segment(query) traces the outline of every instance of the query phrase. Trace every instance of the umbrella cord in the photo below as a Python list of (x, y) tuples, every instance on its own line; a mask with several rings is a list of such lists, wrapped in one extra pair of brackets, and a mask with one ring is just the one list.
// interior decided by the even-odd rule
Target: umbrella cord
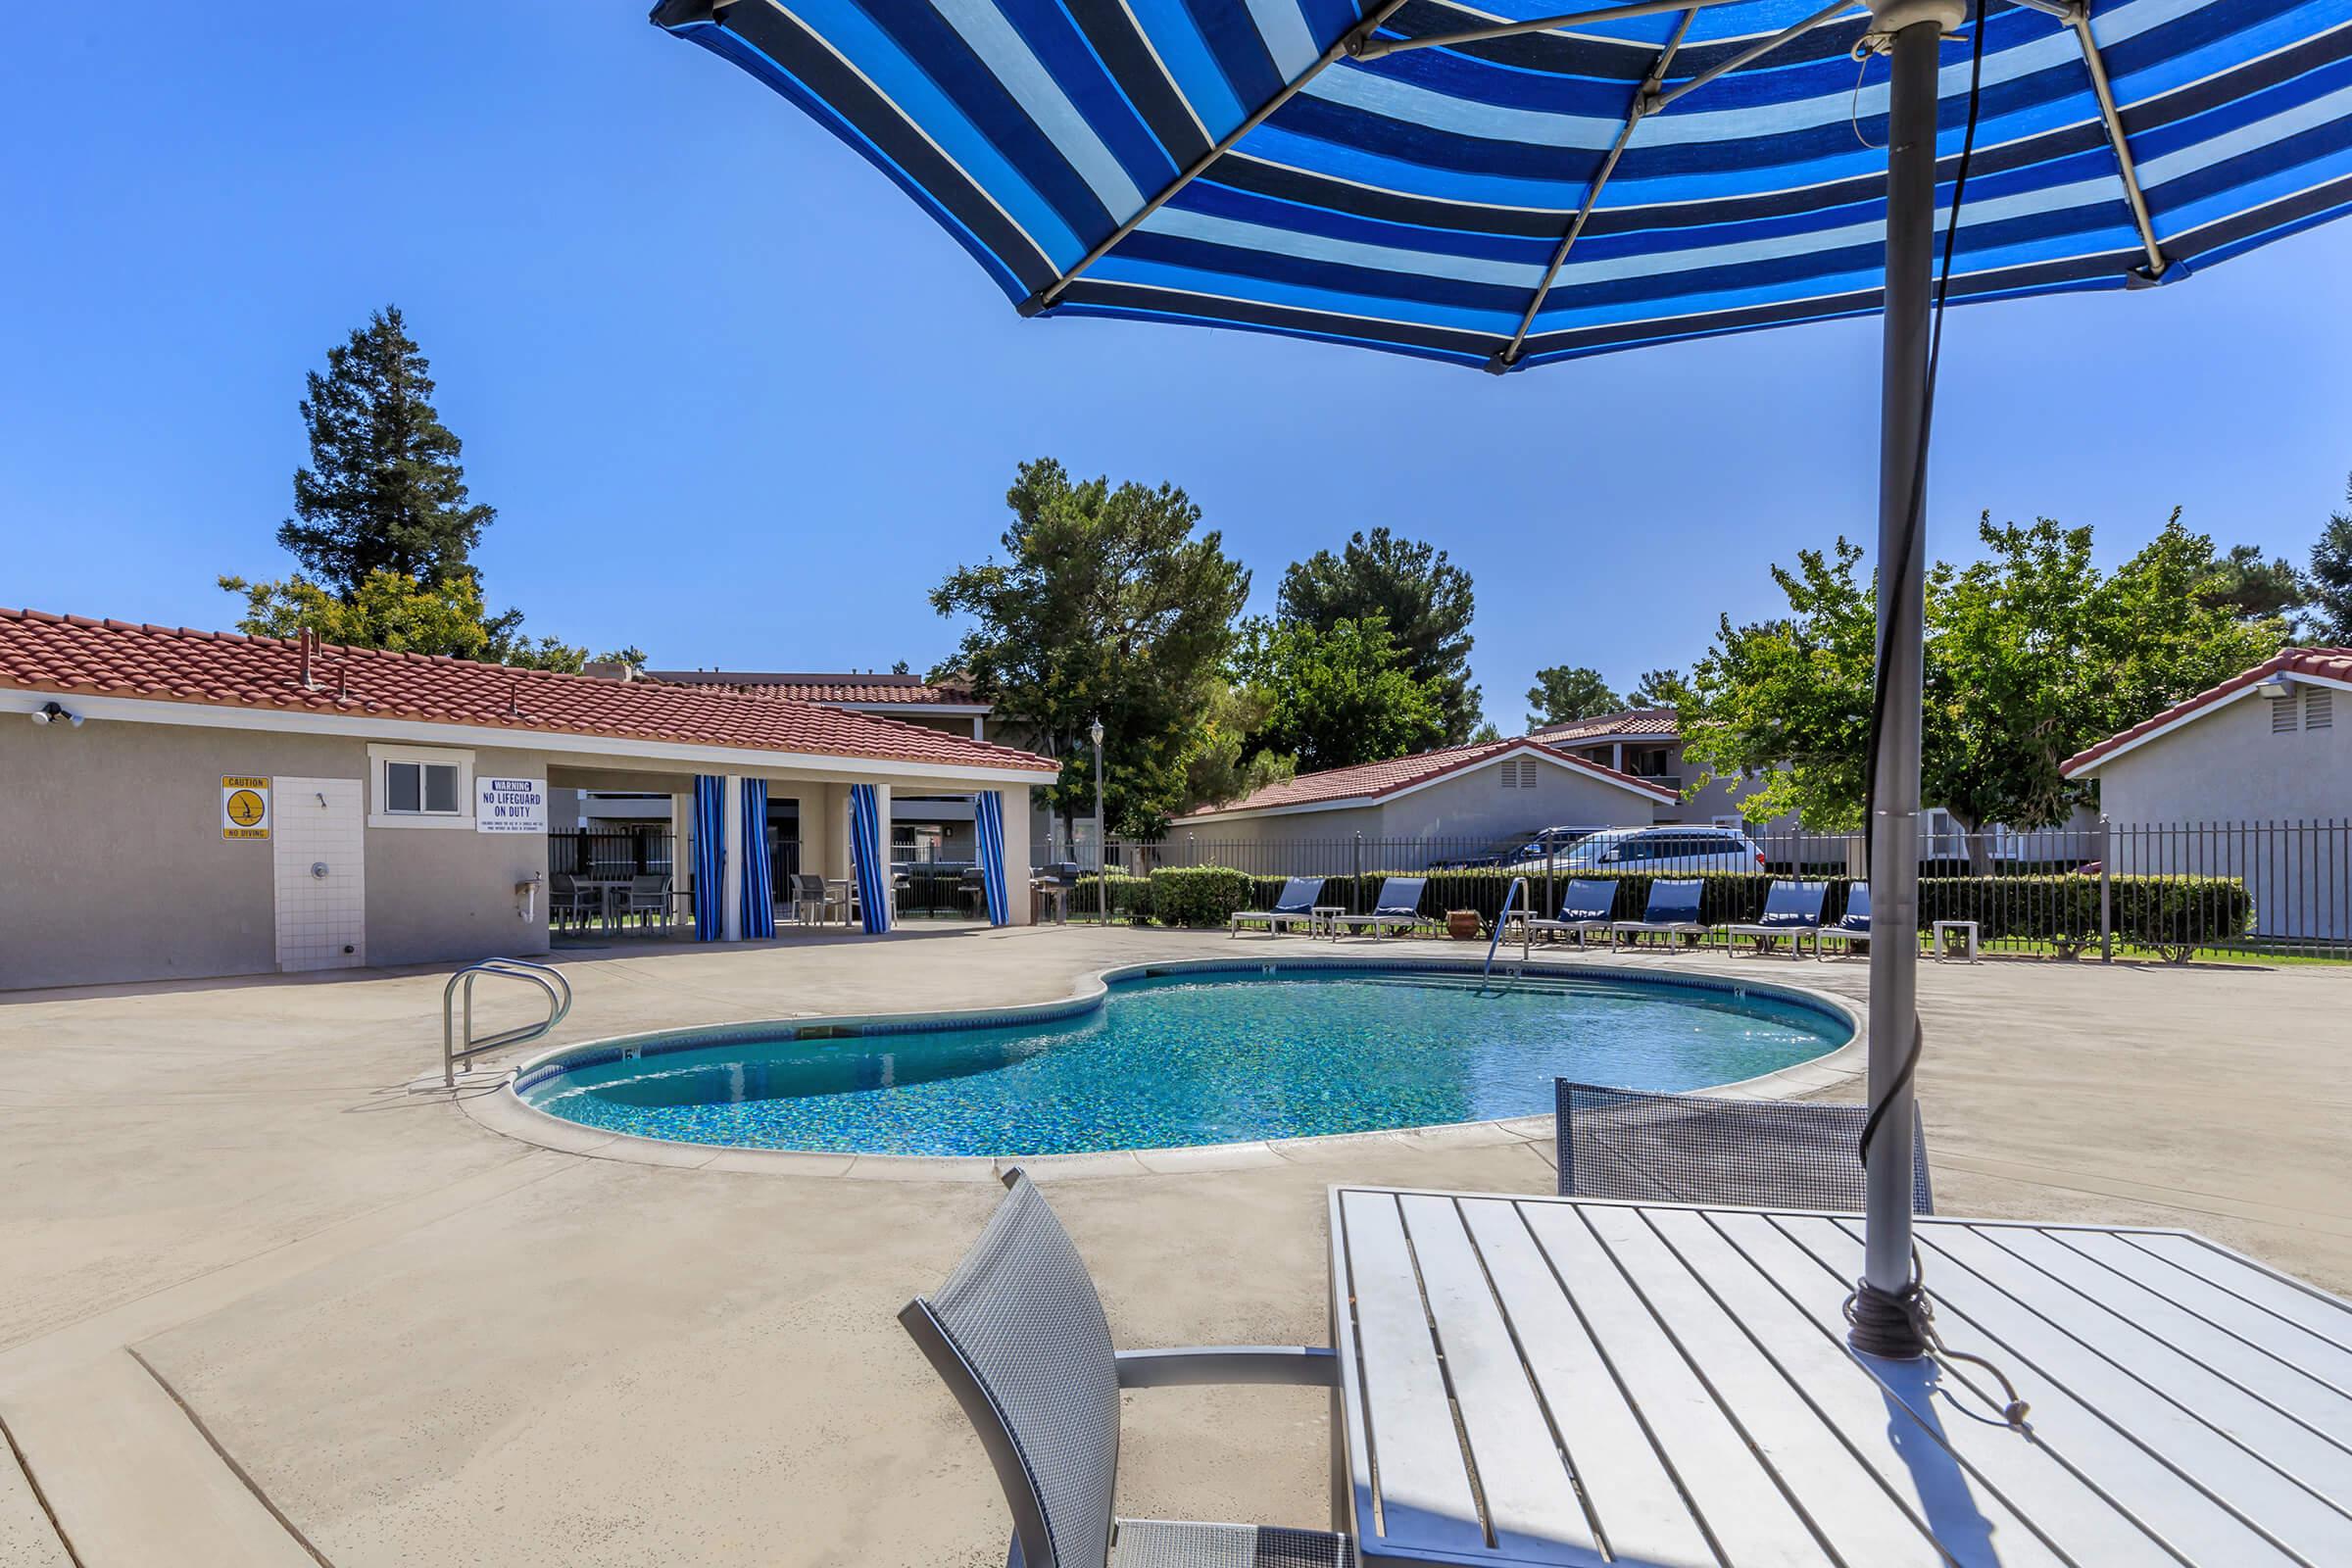
[[(1868, 1353), (1908, 1356), (1924, 1345), (1940, 1362), (1967, 1361), (1984, 1367), (1999, 1381), (2008, 1396), (2002, 1415), (2012, 1427), (2023, 1427), (2027, 1406), (2003, 1372), (1982, 1357), (1948, 1349), (1935, 1328), (1918, 1253), (1914, 1248), (1911, 1279), (1900, 1292), (1886, 1293), (1865, 1279), (1858, 1280), (1844, 1306), (1854, 1347)], [(1921, 510), (1945, 312), (1961, 213), (1979, 122), (1984, 41), (1984, 0), (1975, 0), (1967, 117), (1936, 292), (1920, 429), (1901, 550), (1892, 566), (1896, 585), (1909, 575), (1924, 530)], [(1915, 1009), (1905, 1054), (1890, 1082), (1878, 1088), (1858, 1145), (1866, 1167), (1871, 1147), (1893, 1102), (1913, 1080), (1924, 1046), (1924, 1032)], [(1883, 678), (1875, 681), (1865, 767), (1865, 825), (1876, 816), (1878, 739), (1886, 719), (1890, 688)], [(1882, 672), (1887, 627), (1880, 627)]]

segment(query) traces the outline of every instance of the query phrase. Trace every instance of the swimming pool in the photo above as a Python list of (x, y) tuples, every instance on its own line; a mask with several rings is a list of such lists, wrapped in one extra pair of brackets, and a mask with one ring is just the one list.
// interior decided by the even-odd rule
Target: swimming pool
[(1548, 1110), (1554, 1078), (1681, 1091), (1757, 1077), (1832, 1052), (1852, 1037), (1852, 1024), (1831, 1004), (1785, 988), (1597, 970), (1532, 972), (1483, 988), (1474, 967), (1329, 964), (1168, 965), (1115, 973), (1099, 996), (999, 1017), (815, 1020), (724, 1031), (685, 1032), (562, 1052), (520, 1073), (514, 1091), (534, 1109), (593, 1129), (687, 1143), (771, 1150), (927, 1155), (1027, 1155), (1223, 1144), (1510, 1118)]

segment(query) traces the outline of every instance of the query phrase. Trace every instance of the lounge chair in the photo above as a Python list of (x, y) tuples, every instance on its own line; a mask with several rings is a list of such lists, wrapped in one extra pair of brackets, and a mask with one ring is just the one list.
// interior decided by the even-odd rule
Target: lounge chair
[(1368, 928), (1376, 939), (1385, 930), (1402, 926), (1409, 936), (1423, 924), (1435, 923), (1419, 912), (1419, 905), (1427, 879), (1423, 877), (1392, 877), (1385, 878), (1371, 914), (1336, 917), (1333, 922), (1335, 939), (1340, 931)]
[(1871, 906), (1869, 885), (1863, 882), (1849, 886), (1844, 912), (1838, 920), (1821, 928), (1815, 935), (1816, 958), (1822, 956), (1822, 944), (1825, 939), (1844, 943), (1849, 954), (1856, 943), (1868, 944), (1871, 934)]
[(1609, 931), (1617, 888), (1615, 880), (1580, 879), (1571, 882), (1563, 894), (1557, 918), (1532, 918), (1527, 923), (1528, 934), (1548, 933), (1557, 936), (1576, 935), (1580, 949), (1586, 946), (1592, 933)]
[(1311, 935), (1313, 906), (1320, 895), (1324, 878), (1294, 877), (1287, 880), (1282, 893), (1271, 909), (1237, 911), (1229, 919), (1229, 936), (1237, 934), (1242, 922), (1263, 922), (1271, 935), (1289, 926), (1308, 926)]
[(1332, 1349), (1300, 1347), (1232, 1347), (1117, 1351), (1085, 1264), (1043, 1198), (1018, 1168), (1004, 1177), (1009, 1193), (939, 1292), (910, 1301), (898, 1316), (973, 1424), (1005, 1496), (1013, 1524), (1009, 1562), (1032, 1568), (1353, 1568), (1355, 1551), (1346, 1536), (1261, 1526), (1116, 1519), (1112, 1512), (1120, 1445), (1121, 1390), (1216, 1384), (1277, 1384), (1331, 1388), (1336, 1433), (1338, 1365)]
[(1703, 936), (1706, 928), (1699, 918), (1702, 882), (1696, 879), (1680, 880), (1656, 880), (1651, 883), (1644, 916), (1638, 920), (1615, 920), (1610, 922), (1611, 948), (1616, 949), (1621, 933), (1639, 937), (1647, 934)]
[(1826, 882), (1775, 881), (1771, 886), (1764, 910), (1755, 922), (1735, 923), (1723, 927), (1727, 948), (1732, 948), (1739, 937), (1756, 938), (1759, 952), (1768, 951), (1772, 943), (1785, 937), (1791, 942), (1791, 958), (1801, 958), (1804, 939), (1808, 933), (1814, 936), (1818, 959), (1822, 908), (1827, 887)]
[[(1867, 1105), (1799, 1101), (1755, 1101), (1604, 1088), (1556, 1079), (1558, 1190), (1563, 1196), (1859, 1213), (1865, 1206), (1865, 1180), (1858, 1140), (1869, 1115)], [(1913, 1209), (1925, 1215), (1934, 1212), (1923, 1124), (1913, 1102)]]

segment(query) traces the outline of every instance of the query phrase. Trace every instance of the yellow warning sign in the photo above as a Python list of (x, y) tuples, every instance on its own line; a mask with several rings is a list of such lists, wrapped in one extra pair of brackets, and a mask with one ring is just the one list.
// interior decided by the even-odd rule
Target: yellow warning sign
[(224, 776), (220, 779), (222, 833), (225, 840), (266, 840), (270, 839), (270, 778), (252, 776)]

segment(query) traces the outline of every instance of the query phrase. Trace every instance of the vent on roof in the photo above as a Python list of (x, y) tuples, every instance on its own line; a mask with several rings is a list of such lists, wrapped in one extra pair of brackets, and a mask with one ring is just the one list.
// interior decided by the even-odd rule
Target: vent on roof
[(2307, 686), (2304, 693), (2304, 726), (2306, 730), (2319, 730), (2331, 728), (2332, 691), (2327, 687)]
[(1503, 760), (1498, 769), (1501, 787), (1505, 789), (1536, 788), (1538, 780), (1536, 760), (1531, 757)]

